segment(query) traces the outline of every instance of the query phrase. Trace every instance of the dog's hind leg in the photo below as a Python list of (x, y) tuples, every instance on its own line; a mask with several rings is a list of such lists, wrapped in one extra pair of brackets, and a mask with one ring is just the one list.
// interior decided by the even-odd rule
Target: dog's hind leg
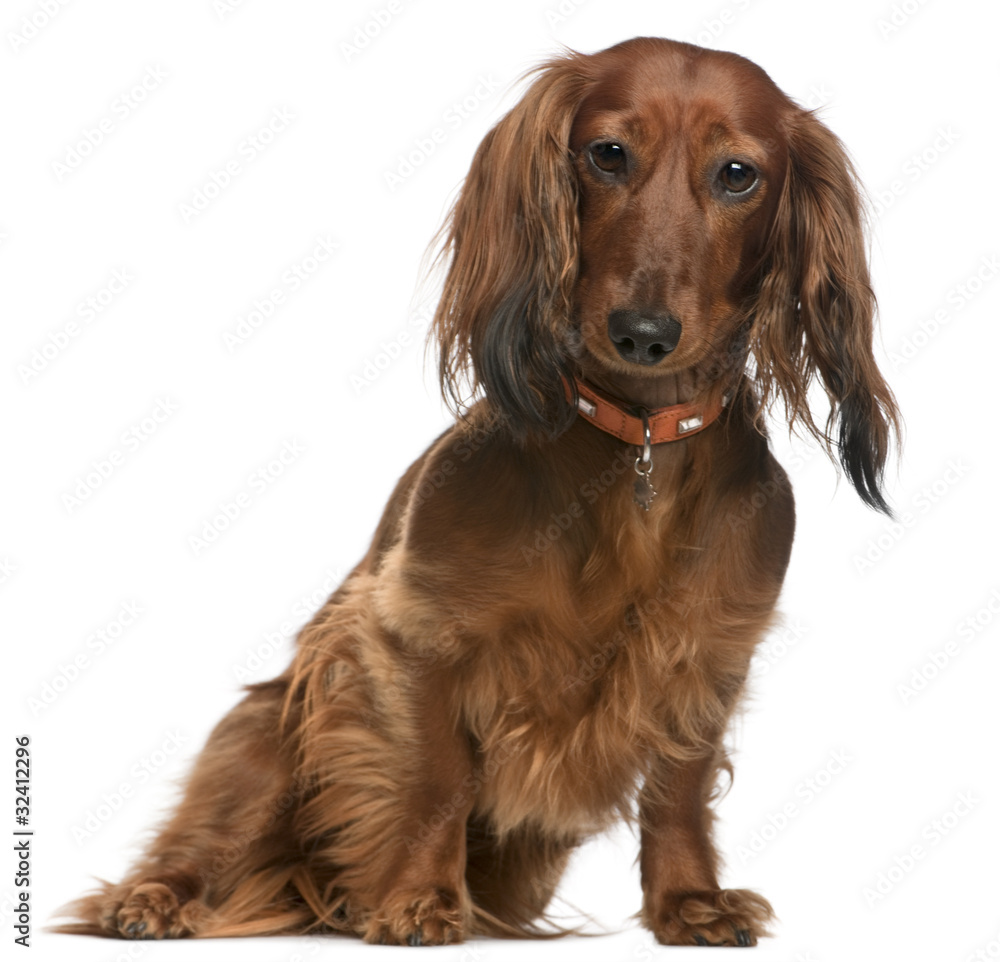
[(78, 920), (53, 927), (58, 931), (139, 939), (230, 934), (233, 926), (256, 917), (258, 928), (281, 930), (282, 921), (292, 928), (302, 908), (274, 911), (294, 866), (273, 859), (269, 843), (289, 820), (298, 801), (293, 783), (293, 760), (282, 749), (278, 733), (285, 683), (277, 681), (257, 686), (216, 726), (188, 778), (183, 800), (146, 849), (144, 855), (119, 884), (103, 883), (103, 888), (66, 907), (62, 913)]

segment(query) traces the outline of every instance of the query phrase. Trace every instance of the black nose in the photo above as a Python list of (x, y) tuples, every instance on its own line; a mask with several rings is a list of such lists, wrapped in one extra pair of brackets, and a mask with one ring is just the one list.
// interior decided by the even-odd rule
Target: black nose
[(682, 328), (680, 322), (668, 315), (643, 314), (633, 310), (617, 310), (610, 313), (608, 319), (608, 334), (620, 356), (627, 361), (644, 365), (655, 365), (675, 349), (680, 338)]

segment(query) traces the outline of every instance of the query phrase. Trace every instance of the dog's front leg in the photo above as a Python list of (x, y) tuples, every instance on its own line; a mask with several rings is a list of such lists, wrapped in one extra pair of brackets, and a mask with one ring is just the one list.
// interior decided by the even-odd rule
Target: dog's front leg
[(644, 897), (642, 920), (661, 943), (672, 945), (755, 945), (759, 936), (766, 934), (766, 925), (773, 914), (767, 900), (748, 890), (721, 890), (717, 880), (718, 857), (711, 839), (712, 813), (708, 804), (722, 759), (721, 753), (708, 750), (703, 756), (687, 761), (661, 761), (640, 796), (641, 838), (640, 864)]
[(366, 941), (381, 944), (435, 945), (462, 941), (471, 923), (471, 902), (465, 882), (467, 818), (474, 802), (472, 783), (473, 749), (453, 709), (454, 673), (427, 657), (417, 658), (399, 650), (388, 697), (376, 696), (380, 713), (401, 756), (391, 761), (400, 783), (390, 789), (399, 794), (394, 808), (396, 822), (370, 879), (369, 912), (363, 933)]

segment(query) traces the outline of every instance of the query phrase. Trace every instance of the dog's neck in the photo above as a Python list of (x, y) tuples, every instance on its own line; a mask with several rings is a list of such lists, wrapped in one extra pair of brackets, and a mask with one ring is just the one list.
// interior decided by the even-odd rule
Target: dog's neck
[(719, 385), (719, 379), (698, 368), (689, 369), (656, 377), (643, 377), (612, 372), (593, 366), (581, 365), (581, 377), (596, 387), (628, 404), (653, 409), (703, 400)]

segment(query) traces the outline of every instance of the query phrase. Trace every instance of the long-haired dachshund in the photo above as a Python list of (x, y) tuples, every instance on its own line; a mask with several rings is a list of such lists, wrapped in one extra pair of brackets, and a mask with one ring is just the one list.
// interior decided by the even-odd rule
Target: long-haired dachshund
[[(424, 945), (456, 942), (474, 934), (535, 935), (573, 848), (620, 816), (635, 817), (641, 834), (642, 922), (666, 944), (753, 945), (773, 915), (767, 900), (749, 890), (720, 888), (709, 804), (726, 761), (722, 741), (757, 645), (771, 624), (794, 534), (790, 483), (770, 453), (761, 421), (774, 402), (835, 454), (864, 503), (886, 512), (881, 475), (898, 422), (894, 401), (872, 358), (873, 310), (855, 176), (837, 137), (743, 57), (642, 37), (590, 56), (571, 53), (543, 65), (522, 100), (485, 136), (446, 227), (443, 255), (449, 265), (434, 323), (443, 389), (460, 417), (400, 479), (365, 557), (301, 633), (293, 662), (281, 677), (255, 686), (219, 724), (196, 762), (183, 801), (124, 880), (76, 902), (62, 930), (137, 938), (351, 932), (373, 943)], [(829, 398), (828, 418), (813, 419), (806, 396), (815, 379)]]

